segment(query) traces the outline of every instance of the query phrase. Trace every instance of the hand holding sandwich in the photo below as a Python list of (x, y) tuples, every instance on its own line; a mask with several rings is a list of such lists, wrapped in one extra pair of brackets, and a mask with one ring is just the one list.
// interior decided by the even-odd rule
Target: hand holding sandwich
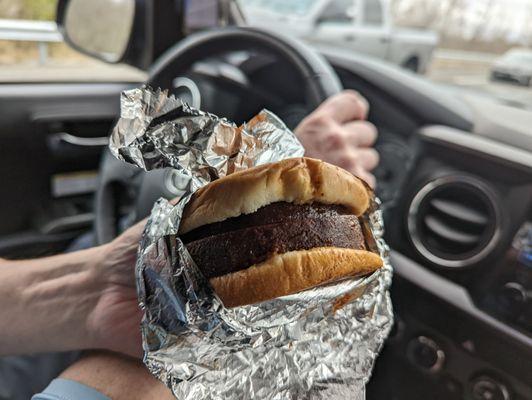
[(135, 285), (134, 270), (137, 249), (144, 222), (140, 222), (110, 243), (81, 251), (32, 260), (0, 260), (0, 297), (2, 304), (0, 311), (0, 320), (7, 322), (0, 325), (0, 356), (46, 352), (104, 348), (139, 357), (142, 353), (139, 326), (142, 313), (139, 309)]

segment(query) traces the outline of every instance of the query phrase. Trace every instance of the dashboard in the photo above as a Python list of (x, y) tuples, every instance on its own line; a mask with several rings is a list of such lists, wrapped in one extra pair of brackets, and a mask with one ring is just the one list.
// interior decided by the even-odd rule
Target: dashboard
[(379, 153), (380, 159), (379, 165), (374, 172), (378, 185), (376, 189), (378, 196), (383, 203), (385, 209), (390, 207), (397, 199), (401, 188), (407, 176), (415, 157), (415, 152), (409, 145), (409, 141), (404, 138), (398, 137), (391, 131), (389, 131), (384, 128), (379, 128), (379, 139), (375, 147)]
[[(396, 317), (394, 330), (377, 362), (373, 377), (368, 386), (368, 399), (440, 399), (509, 400), (532, 398), (532, 298), (532, 274), (530, 249), (532, 201), (532, 153), (509, 143), (514, 133), (499, 126), (499, 134), (488, 137), (477, 132), (479, 123), (472, 108), (464, 100), (455, 98), (411, 75), (356, 58), (324, 51), (345, 87), (357, 90), (369, 100), (371, 108), (368, 119), (380, 129), (376, 145), (381, 161), (375, 173), (378, 181), (377, 193), (383, 203), (387, 242), (393, 250), (392, 263), (396, 271), (392, 291)], [(289, 78), (280, 82), (283, 87), (290, 87)], [(496, 141), (496, 137), (505, 137), (505, 142)]]
[[(444, 125), (429, 109), (417, 114), (411, 107), (427, 100), (420, 96), (414, 104), (416, 93), (390, 96), (386, 82), (371, 79), (371, 73), (353, 64), (350, 70), (345, 60), (334, 58), (345, 87), (355, 88), (368, 98), (373, 110), (369, 118), (379, 127), (380, 137), (377, 146), (381, 156), (381, 164), (376, 172), (379, 183), (378, 193), (384, 204), (387, 243), (392, 247), (392, 264), (395, 269), (392, 297), (396, 313), (395, 327), (379, 359), (368, 387), (368, 399), (532, 399), (532, 280), (531, 245), (532, 185), (532, 152), (475, 133), (477, 121), (467, 116), (469, 106), (464, 102), (462, 117), (471, 124), (449, 118)], [(499, 135), (507, 138), (513, 134), (501, 129)], [(413, 88), (405, 85), (403, 94)]]

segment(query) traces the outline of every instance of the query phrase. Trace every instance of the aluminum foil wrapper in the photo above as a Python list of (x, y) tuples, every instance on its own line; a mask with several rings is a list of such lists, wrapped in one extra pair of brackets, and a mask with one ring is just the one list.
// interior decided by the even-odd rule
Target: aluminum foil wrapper
[(303, 155), (304, 149), (292, 132), (272, 113), (264, 110), (240, 128), (226, 120), (192, 108), (163, 92), (144, 88), (123, 92), (121, 117), (112, 135), (110, 147), (117, 157), (146, 169), (172, 167), (177, 171), (182, 192), (176, 204), (161, 199), (154, 206), (141, 242), (136, 269), (139, 302), (145, 313), (141, 326), (146, 365), (153, 374), (167, 385), (178, 399), (328, 399), (365, 399), (364, 389), (376, 358), (394, 320), (389, 293), (392, 271), (388, 256), (388, 248), (382, 238), (383, 223), (378, 200), (374, 198), (368, 211), (361, 218), (363, 228), (372, 234), (371, 250), (380, 253), (385, 263), (384, 267), (368, 276), (348, 279), (254, 305), (225, 309), (200, 272), (177, 234), (184, 207), (196, 190), (211, 181), (238, 170), (265, 163)]

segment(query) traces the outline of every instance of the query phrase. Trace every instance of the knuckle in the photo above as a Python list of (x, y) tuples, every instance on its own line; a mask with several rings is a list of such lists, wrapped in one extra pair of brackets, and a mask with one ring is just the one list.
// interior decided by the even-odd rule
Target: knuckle
[(339, 147), (343, 147), (347, 144), (347, 140), (344, 134), (339, 130), (331, 130), (325, 134), (325, 139), (328, 144), (332, 147), (339, 148)]
[(374, 188), (376, 183), (376, 179), (375, 176), (369, 173), (364, 173), (361, 177), (362, 179), (372, 187)]
[(356, 168), (357, 166), (357, 161), (356, 156), (349, 152), (346, 152), (338, 156), (338, 162), (340, 166), (346, 169), (352, 170)]
[(369, 132), (376, 138), (378, 135), (378, 130), (376, 126), (372, 123), (367, 121), (364, 121), (368, 131)]
[(359, 92), (353, 89), (347, 89), (343, 91), (342, 90), (341, 95), (345, 96), (345, 98), (350, 99), (357, 101), (361, 96)]
[(370, 141), (370, 145), (373, 145), (376, 141), (378, 137), (379, 134), (377, 129), (375, 125), (372, 124), (371, 127), (370, 136), (371, 134)]
[(363, 147), (367, 147), (373, 145), (377, 139), (378, 133), (377, 128), (372, 124), (368, 122), (364, 121), (357, 121), (355, 125), (352, 126), (352, 134), (357, 138), (357, 142)]
[(321, 127), (327, 126), (331, 124), (332, 120), (332, 118), (325, 112), (314, 112), (306, 118), (306, 123), (309, 124)]
[(364, 116), (369, 110), (369, 104), (367, 100), (358, 92), (354, 90), (349, 90), (345, 91), (345, 100), (351, 102), (353, 107), (356, 107)]
[(374, 160), (378, 160), (380, 156), (377, 150), (373, 148), (367, 148), (366, 151), (370, 159)]
[(374, 168), (378, 165), (380, 160), (380, 156), (378, 152), (374, 149), (367, 149), (367, 150), (365, 154), (365, 167), (370, 170)]

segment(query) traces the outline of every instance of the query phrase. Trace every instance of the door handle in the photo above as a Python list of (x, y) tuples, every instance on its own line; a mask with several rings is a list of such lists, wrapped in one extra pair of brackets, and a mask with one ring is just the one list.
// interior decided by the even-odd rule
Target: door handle
[(106, 146), (109, 142), (109, 137), (81, 137), (77, 136), (64, 132), (55, 135), (56, 139), (60, 142), (67, 143), (71, 145), (85, 147)]
[(40, 232), (46, 235), (61, 233), (69, 231), (78, 230), (89, 227), (91, 226), (94, 220), (94, 213), (85, 213), (76, 215), (61, 217), (53, 220), (46, 223), (39, 228)]
[(356, 40), (356, 36), (352, 34), (349, 34), (344, 36), (344, 40), (349, 41), (354, 41)]

